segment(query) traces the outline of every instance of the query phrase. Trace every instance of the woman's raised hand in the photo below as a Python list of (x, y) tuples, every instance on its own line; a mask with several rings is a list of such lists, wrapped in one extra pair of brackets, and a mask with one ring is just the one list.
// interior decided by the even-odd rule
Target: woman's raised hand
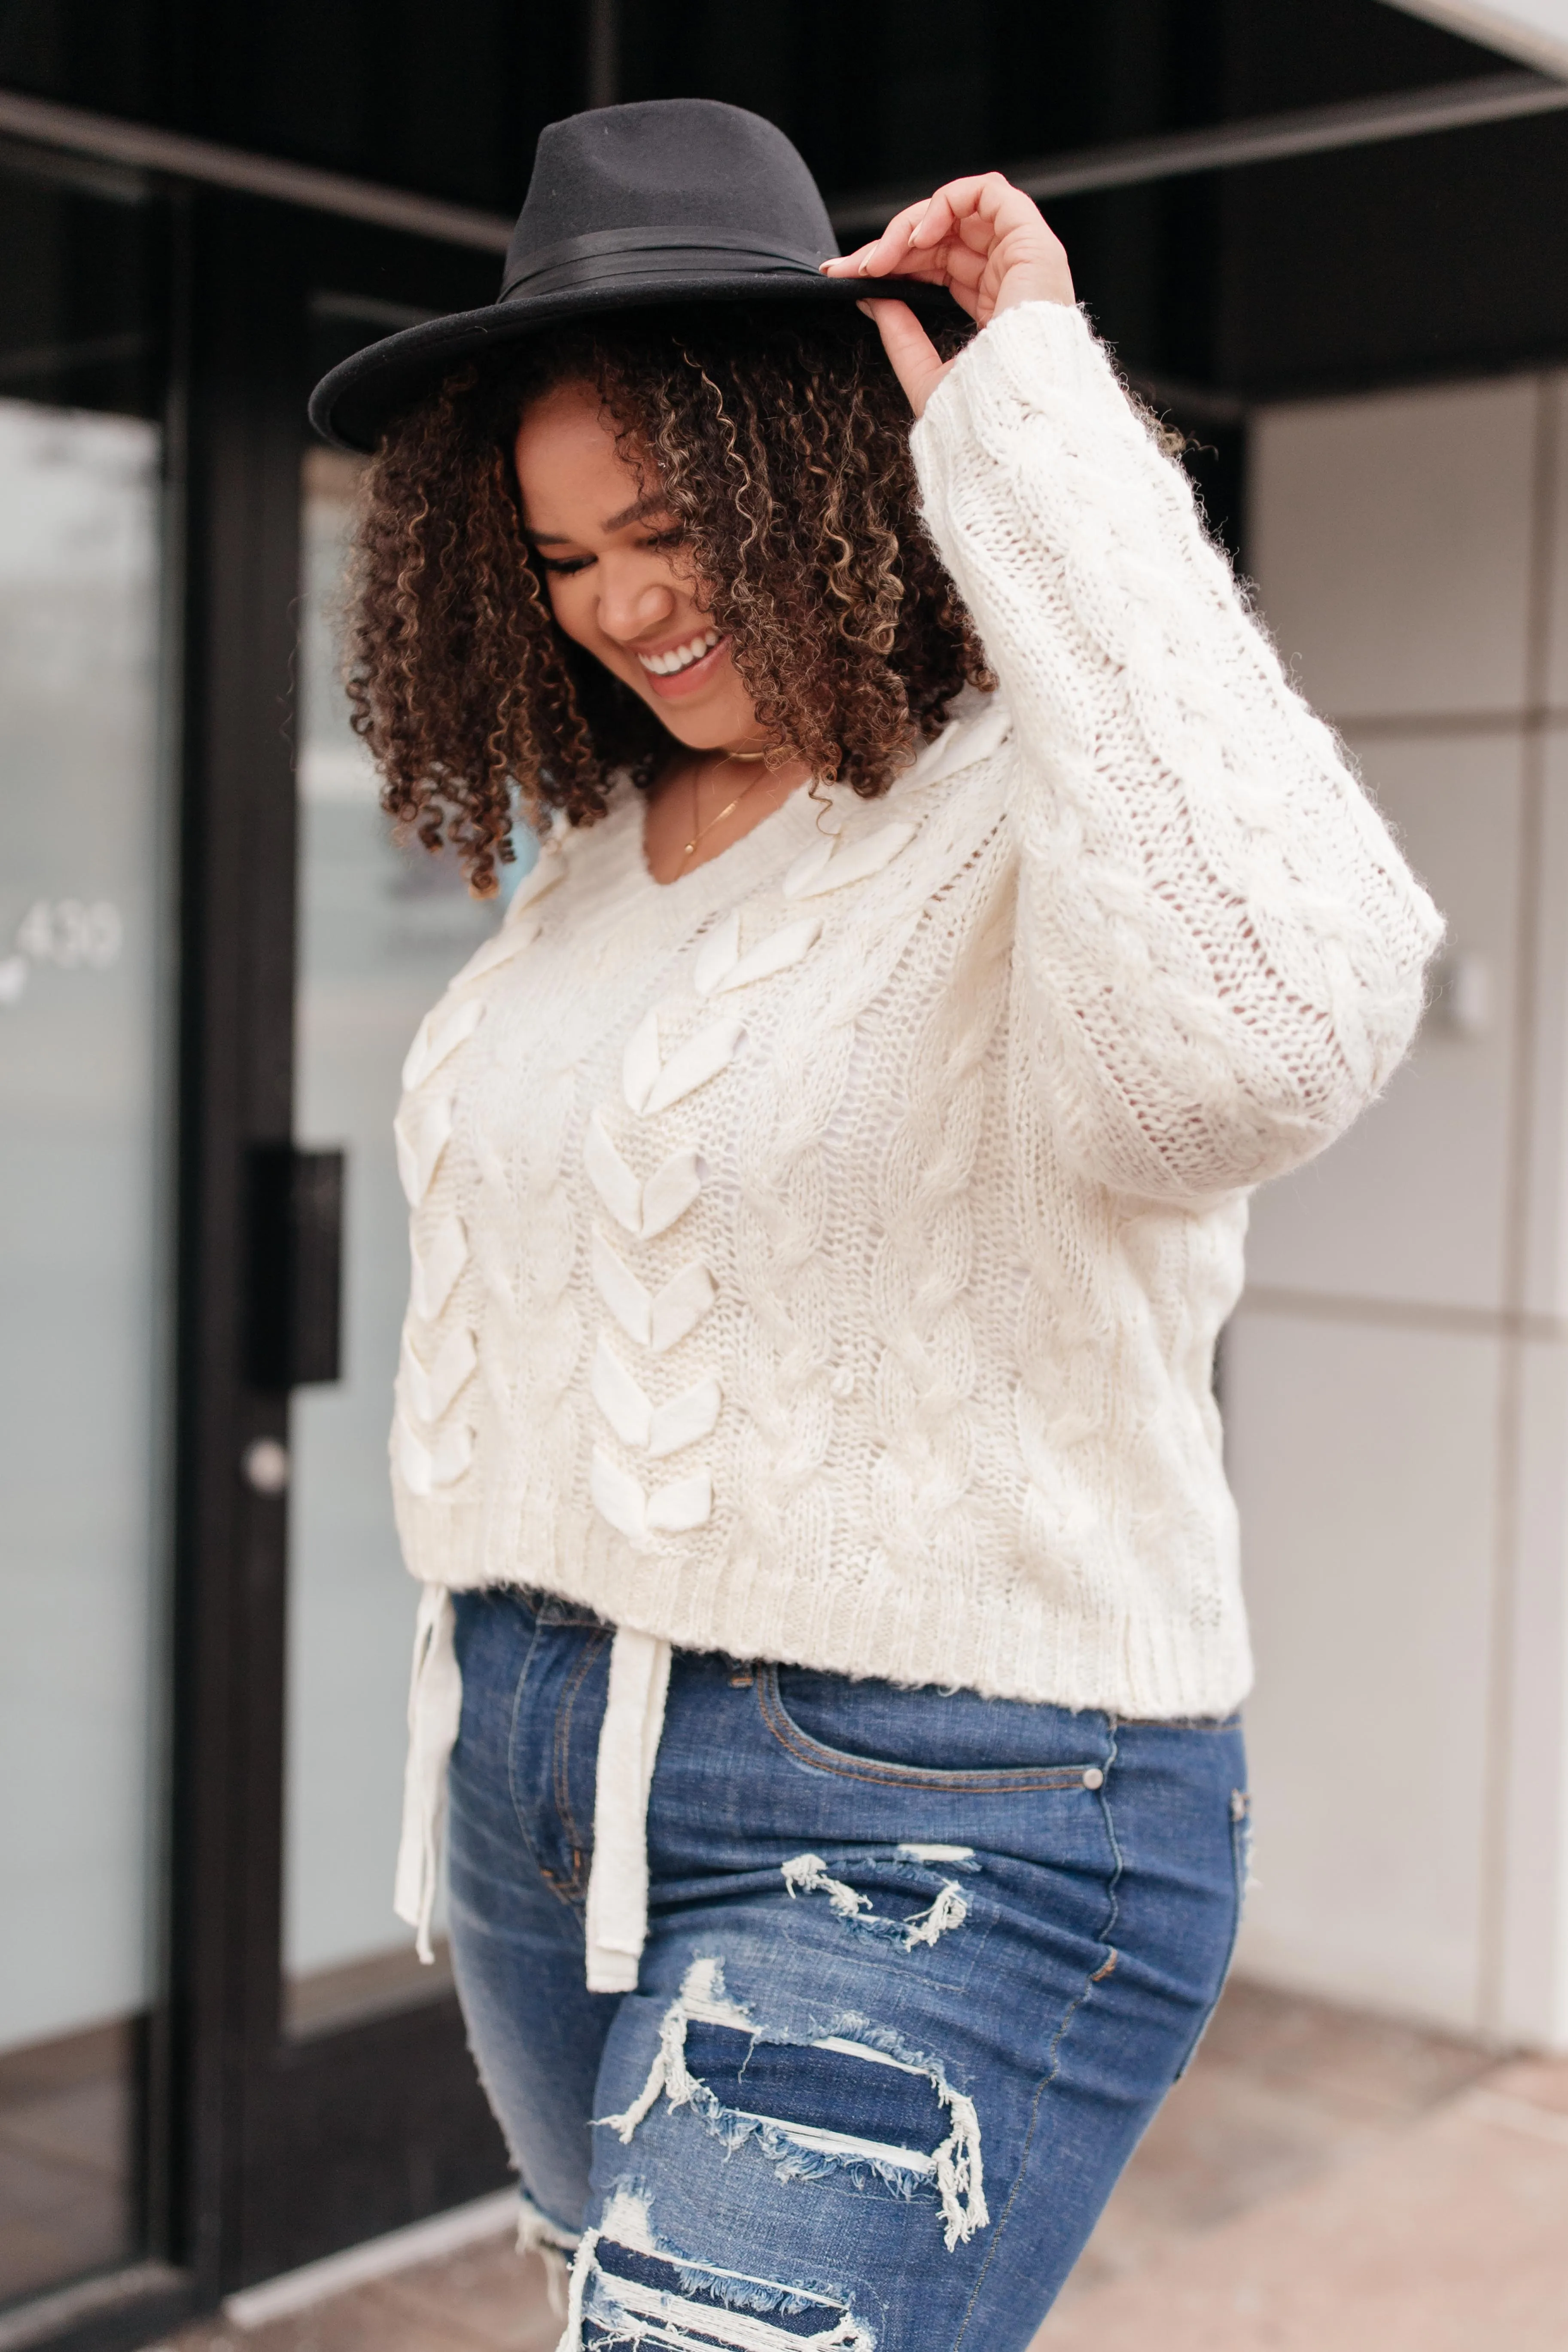
[[(823, 265), (824, 274), (871, 279), (889, 275), (918, 278), (945, 288), (982, 328), (999, 312), (1032, 299), (1072, 305), (1076, 299), (1065, 250), (1031, 199), (996, 173), (950, 181), (927, 198), (900, 210), (879, 236), (848, 255)], [(879, 327), (889, 357), (918, 417), (952, 362), (943, 363), (912, 310), (898, 299), (868, 300), (863, 305)]]

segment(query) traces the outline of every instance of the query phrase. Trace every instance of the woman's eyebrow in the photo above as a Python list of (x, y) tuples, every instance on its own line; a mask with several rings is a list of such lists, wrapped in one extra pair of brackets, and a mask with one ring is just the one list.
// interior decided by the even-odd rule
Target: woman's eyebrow
[(661, 490), (645, 494), (631, 505), (607, 519), (600, 527), (605, 534), (611, 534), (647, 517), (670, 512), (667, 496)]
[[(669, 512), (668, 501), (662, 492), (647, 493), (628, 507), (607, 519), (600, 526), (601, 532), (608, 536), (652, 515)], [(570, 535), (525, 529), (523, 535), (528, 543), (535, 545), (569, 544)]]

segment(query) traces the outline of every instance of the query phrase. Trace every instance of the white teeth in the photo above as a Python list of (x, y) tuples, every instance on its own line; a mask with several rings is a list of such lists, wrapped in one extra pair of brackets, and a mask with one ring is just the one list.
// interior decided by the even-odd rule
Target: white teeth
[(638, 655), (637, 659), (645, 670), (656, 675), (673, 675), (698, 661), (719, 644), (720, 636), (716, 630), (710, 630), (664, 654), (652, 656)]

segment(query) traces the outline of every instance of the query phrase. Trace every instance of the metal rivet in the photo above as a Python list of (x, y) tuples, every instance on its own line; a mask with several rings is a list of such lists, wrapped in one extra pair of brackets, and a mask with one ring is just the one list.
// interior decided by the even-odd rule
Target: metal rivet
[(1100, 1768), (1092, 1766), (1084, 1770), (1082, 1774), (1082, 1785), (1087, 1789), (1092, 1790), (1099, 1790), (1103, 1784), (1105, 1775)]
[(289, 1456), (284, 1445), (275, 1439), (268, 1437), (253, 1441), (246, 1449), (241, 1460), (242, 1475), (254, 1492), (270, 1497), (280, 1496), (288, 1486), (290, 1468)]

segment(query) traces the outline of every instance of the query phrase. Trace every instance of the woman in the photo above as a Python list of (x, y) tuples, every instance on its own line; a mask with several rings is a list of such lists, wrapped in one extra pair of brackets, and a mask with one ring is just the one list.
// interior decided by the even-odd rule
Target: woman
[(453, 1958), (479, 2063), (523, 2181), (528, 2239), (571, 2258), (567, 2344), (1023, 2347), (1217, 2000), (1236, 1930), (1248, 1811), (1237, 1712), (1250, 1675), (1211, 1377), (1215, 1339), (1237, 1295), (1248, 1191), (1330, 1142), (1384, 1085), (1410, 1039), (1438, 919), (1322, 727), (1296, 698), (1197, 520), (1187, 487), (1077, 311), (1065, 254), (1031, 202), (996, 175), (952, 183), (841, 260), (799, 158), (754, 117), (689, 101), (584, 115), (547, 132), (497, 310), (412, 331), (329, 379), (318, 420), (379, 450), (367, 491), (352, 688), (395, 816), (494, 887), (518, 793), (550, 833), (499, 934), (459, 974), (415, 1041), (397, 1129), (415, 1255), (393, 1456), (407, 1559), (424, 1583), (401, 1900), (426, 1933), (448, 1749)]

